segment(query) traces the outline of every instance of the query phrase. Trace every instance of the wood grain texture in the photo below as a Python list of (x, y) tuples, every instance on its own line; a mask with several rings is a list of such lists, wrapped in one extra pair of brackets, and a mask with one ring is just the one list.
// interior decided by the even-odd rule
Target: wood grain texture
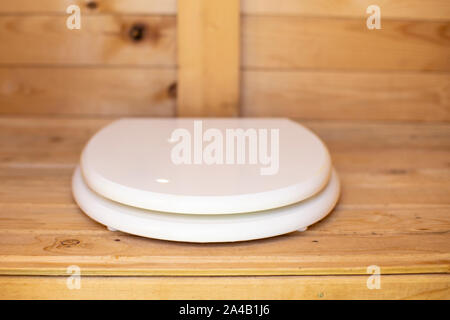
[(283, 116), (296, 117), (304, 119), (373, 120), (428, 121), (450, 121), (450, 73), (426, 73), (362, 72), (268, 71), (255, 71), (245, 70), (242, 76), (242, 116)]
[[(66, 26), (66, 16), (5, 15), (0, 17), (0, 64), (10, 64), (85, 65), (96, 65), (100, 64), (115, 65), (156, 66), (174, 66), (176, 51), (175, 30), (176, 18), (168, 16), (137, 16), (103, 15), (82, 17), (81, 30), (69, 30)], [(137, 40), (131, 37), (133, 26), (142, 29), (141, 36)]]
[(437, 22), (403, 21), (382, 20), (382, 30), (368, 30), (364, 19), (320, 18), (312, 18), (281, 16), (247, 16), (243, 19), (242, 50), (242, 64), (244, 68), (281, 69), (298, 69), (369, 70), (450, 71), (450, 25), (449, 21)]
[(93, 68), (79, 67), (32, 67), (26, 68), (0, 67), (0, 114), (49, 115), (77, 115), (81, 116), (92, 115), (116, 116), (121, 115), (171, 116), (175, 115), (175, 99), (171, 89), (176, 80), (176, 69), (146, 68), (117, 68), (97, 67)]
[(67, 277), (34, 277), (0, 276), (0, 299), (214, 299), (305, 299), (316, 300), (339, 299), (450, 299), (450, 275), (382, 275), (381, 280), (381, 288), (369, 290), (366, 285), (368, 276), (329, 276), (313, 277), (309, 276), (271, 277), (121, 277), (82, 277), (80, 290), (69, 290), (66, 285)]
[(113, 13), (141, 13), (148, 14), (176, 14), (176, 0), (154, 0), (150, 1), (146, 0), (38, 0), (15, 0), (13, 1), (2, 1), (0, 8), (0, 13), (7, 14), (23, 13), (44, 14), (53, 13), (66, 14), (66, 7), (74, 4), (80, 7), (82, 14)]
[[(37, 1), (32, 0), (17, 0), (13, 1), (4, 1), (0, 6), (0, 13), (65, 13), (65, 9), (72, 4), (78, 5), (84, 14), (107, 13), (134, 13), (157, 14), (176, 14), (176, 0), (160, 0), (156, 1), (140, 0), (44, 0)], [(241, 0), (241, 13), (252, 15), (297, 15), (308, 16), (353, 17), (363, 18), (367, 17), (366, 8), (374, 3), (369, 0), (356, 1), (352, 0), (342, 0), (338, 2), (331, 0), (302, 1), (294, 0), (281, 0), (277, 1), (267, 0)], [(403, 0), (378, 0), (377, 4), (382, 10), (382, 18), (397, 18), (426, 20), (447, 20), (450, 15), (450, 3), (446, 0)]]
[(239, 65), (240, 45), (239, 0), (179, 0), (178, 5), (177, 38), (178, 42), (178, 79), (177, 114), (181, 116), (238, 116), (239, 98)]
[(343, 275), (366, 274), (366, 268), (373, 264), (380, 265), (383, 274), (426, 273), (450, 273), (450, 221), (449, 184), (450, 126), (446, 124), (397, 124), (311, 121), (304, 123), (323, 139), (329, 148), (342, 181), (343, 190), (339, 205), (329, 217), (303, 233), (295, 232), (284, 236), (249, 242), (207, 245), (159, 241), (110, 232), (84, 215), (73, 202), (70, 187), (71, 175), (84, 145), (92, 134), (111, 120), (101, 119), (2, 118), (0, 124), (0, 273), (6, 275), (65, 275), (67, 266), (75, 264), (81, 267), (85, 275), (166, 275)]
[(381, 8), (381, 13), (382, 19), (389, 18), (415, 19), (422, 20), (448, 20), (450, 16), (450, 3), (446, 0), (378, 0), (375, 2), (371, 0), (342, 0), (338, 1), (332, 0), (316, 0), (310, 1), (288, 0), (280, 0), (276, 1), (268, 0), (242, 0), (242, 12), (246, 14), (257, 15), (291, 15), (314, 16), (341, 17), (355, 17), (363, 19), (367, 18), (366, 9), (369, 6), (375, 4)]

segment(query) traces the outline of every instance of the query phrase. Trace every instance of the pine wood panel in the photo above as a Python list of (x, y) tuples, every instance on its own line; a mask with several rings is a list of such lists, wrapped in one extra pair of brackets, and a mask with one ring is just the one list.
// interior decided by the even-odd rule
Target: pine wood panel
[(178, 7), (177, 37), (178, 41), (178, 79), (177, 114), (181, 116), (238, 116), (239, 98), (239, 57), (240, 53), (239, 42), (240, 33), (239, 28), (239, 0), (179, 0)]
[(367, 276), (323, 276), (319, 277), (303, 276), (279, 277), (132, 277), (82, 277), (80, 290), (67, 290), (66, 277), (27, 277), (5, 276), (0, 277), (0, 299), (226, 299), (306, 299), (313, 300), (342, 299), (450, 299), (450, 275), (382, 275), (381, 280), (381, 289), (368, 290), (366, 284)]
[[(406, 228), (405, 232), (425, 231), (430, 230), (423, 223), (430, 223), (434, 231), (446, 217), (447, 211), (449, 189), (448, 184), (449, 175), (446, 169), (422, 169), (423, 173), (416, 173), (412, 170), (388, 169), (384, 172), (380, 169), (372, 169), (370, 173), (353, 173), (340, 169), (342, 161), (351, 161), (350, 157), (345, 158), (337, 154), (336, 159), (336, 165), (342, 174), (342, 182), (345, 186), (345, 192), (342, 196), (343, 205), (339, 208), (359, 217), (360, 224), (365, 224), (364, 213), (369, 212), (378, 218), (378, 223), (391, 219), (396, 220), (396, 215), (408, 216), (408, 220), (400, 224)], [(1, 184), (4, 189), (17, 191), (3, 193), (0, 198), (4, 204), (20, 204), (24, 196), (20, 190), (26, 190), (28, 204), (41, 205), (53, 204), (63, 206), (72, 200), (70, 190), (70, 178), (75, 165), (61, 165), (54, 169), (48, 169), (47, 165), (40, 163), (36, 163), (35, 168), (27, 169), (24, 164), (8, 165), (8, 167), (0, 169), (0, 175), (3, 180)], [(432, 205), (429, 209), (435, 213), (435, 220), (427, 221), (412, 221), (421, 217), (418, 213), (426, 209), (428, 205)], [(404, 152), (393, 153), (389, 156), (401, 155), (404, 162), (409, 160)], [(55, 186), (55, 190), (49, 194), (45, 187), (47, 183)], [(405, 214), (403, 209), (407, 205), (410, 212)], [(388, 226), (389, 231), (395, 230), (394, 226)], [(373, 231), (386, 231), (387, 229), (380, 228)], [(439, 161), (444, 162), (445, 158), (441, 155)], [(370, 178), (374, 175), (378, 176), (374, 181)], [(410, 153), (409, 157), (416, 156), (416, 153)], [(357, 161), (368, 161), (360, 157)], [(384, 160), (388, 157), (380, 157), (380, 161)], [(449, 226), (443, 223), (444, 230)], [(425, 187), (428, 193), (422, 192)], [(376, 151), (371, 154), (376, 156)], [(365, 227), (364, 234), (368, 231)], [(77, 161), (78, 157), (72, 161)]]
[[(241, 114), (245, 116), (288, 116), (309, 119), (432, 121), (450, 121), (450, 75), (446, 73), (408, 73), (404, 74), (295, 71), (288, 72), (268, 71), (243, 71), (242, 76)], [(82, 68), (70, 67), (58, 68), (48, 67), (20, 68), (0, 67), (0, 114), (32, 114), (117, 115), (142, 115), (171, 116), (175, 114), (175, 84), (177, 77), (175, 69), (128, 68), (111, 69), (99, 67), (93, 68)]]
[(2, 246), (0, 250), (0, 275), (65, 275), (67, 267), (71, 265), (78, 265), (84, 275), (147, 276), (176, 276), (253, 275), (343, 275), (366, 274), (369, 265), (379, 265), (383, 274), (450, 273), (448, 229), (442, 234), (387, 234), (360, 236), (351, 234), (343, 235), (319, 235), (295, 233), (270, 239), (242, 243), (214, 244), (206, 245), (170, 242), (140, 238), (119, 233), (88, 234), (81, 232), (59, 233), (7, 232), (0, 235)]
[[(308, 230), (309, 234), (316, 237), (325, 236), (348, 235), (357, 234), (362, 237), (380, 235), (391, 235), (400, 232), (416, 235), (435, 233), (443, 233), (448, 231), (448, 215), (449, 211), (448, 204), (421, 205), (417, 204), (404, 208), (400, 205), (392, 205), (383, 207), (369, 204), (365, 207), (361, 204), (344, 204), (339, 207), (337, 213), (329, 216), (330, 223), (321, 222), (317, 227), (313, 227)], [(79, 234), (81, 229), (84, 235), (93, 236), (109, 236), (109, 232), (98, 224), (92, 223), (86, 215), (82, 214), (75, 204), (61, 203), (37, 203), (36, 199), (31, 198), (29, 203), (20, 205), (16, 202), (6, 201), (0, 205), (0, 218), (3, 219), (0, 231), (19, 234), (28, 233), (33, 229), (33, 234), (46, 234), (54, 237), (72, 233)], [(20, 217), (20, 223), (12, 219), (7, 218), (12, 212)], [(65, 185), (59, 197), (62, 198), (62, 192), (70, 192)], [(69, 182), (69, 174), (65, 174), (66, 178), (61, 180)], [(27, 192), (32, 191), (30, 187), (26, 187)], [(51, 180), (44, 180), (55, 185)], [(350, 202), (347, 196), (344, 201)], [(26, 184), (30, 184), (29, 179)]]
[(450, 2), (446, 0), (378, 0), (375, 2), (371, 0), (342, 0), (338, 1), (332, 0), (312, 0), (308, 1), (290, 0), (280, 0), (276, 1), (270, 0), (242, 0), (242, 12), (246, 14), (271, 15), (291, 15), (314, 16), (341, 17), (357, 17), (363, 19), (368, 17), (366, 10), (368, 6), (375, 4), (381, 8), (381, 13), (382, 19), (389, 18), (393, 18), (441, 20), (448, 20), (450, 16)]
[(245, 70), (242, 77), (242, 115), (247, 116), (287, 116), (308, 119), (373, 120), (432, 121), (450, 121), (450, 73), (412, 73), (376, 72), (366, 73), (362, 72), (298, 71), (255, 71)]
[(104, 115), (108, 116), (123, 115), (173, 116), (175, 112), (175, 100), (172, 88), (176, 81), (176, 69), (146, 68), (117, 68), (97, 67), (93, 68), (79, 67), (34, 67), (26, 68), (0, 67), (0, 114), (53, 115)]
[[(76, 4), (82, 9), (82, 13), (135, 13), (158, 14), (176, 14), (176, 0), (160, 0), (156, 1), (140, 0), (94, 0), (90, 1), (82, 0), (17, 0), (13, 1), (4, 1), (0, 7), (0, 13), (65, 13), (65, 9), (72, 4)], [(374, 3), (369, 0), (358, 1), (350, 0), (342, 0), (338, 2), (331, 0), (302, 1), (294, 0), (241, 0), (241, 12), (245, 14), (258, 15), (293, 15), (353, 17), (367, 17), (366, 8)], [(382, 8), (382, 18), (403, 18), (412, 19), (447, 20), (450, 15), (450, 3), (446, 0), (404, 0), (378, 0), (376, 4)]]
[(309, 69), (383, 70), (450, 71), (450, 25), (448, 21), (439, 22), (401, 21), (383, 20), (382, 30), (368, 30), (364, 19), (320, 18), (312, 18), (281, 16), (245, 16), (243, 20), (243, 40), (243, 68), (286, 69), (304, 68)]
[(70, 189), (70, 178), (84, 144), (94, 132), (109, 121), (104, 119), (52, 119), (0, 118), (0, 240), (0, 270), (1, 274), (42, 275), (64, 275), (68, 265), (78, 264), (86, 275), (318, 275), (365, 274), (367, 266), (377, 263), (384, 273), (448, 273), (450, 264), (449, 175), (450, 126), (446, 124), (382, 124), (347, 122), (306, 122), (308, 126), (318, 133), (329, 147), (334, 161), (342, 180), (343, 191), (338, 207), (327, 219), (313, 226), (305, 233), (296, 232), (276, 238), (240, 243), (202, 245), (151, 240), (108, 231), (82, 214), (73, 202)]
[(13, 1), (2, 1), (0, 8), (0, 13), (4, 13), (8, 14), (15, 13), (55, 13), (66, 14), (66, 7), (74, 4), (80, 7), (82, 14), (113, 13), (134, 13), (157, 14), (176, 14), (176, 0), (95, 0), (15, 0)]
[[(168, 16), (137, 16), (103, 15), (82, 17), (81, 30), (69, 30), (66, 26), (66, 16), (5, 15), (0, 17), (0, 64), (13, 64), (90, 65), (105, 64), (112, 65), (157, 66), (174, 66), (176, 53), (175, 32), (176, 18)], [(142, 34), (137, 41), (130, 36), (133, 27), (141, 28)]]

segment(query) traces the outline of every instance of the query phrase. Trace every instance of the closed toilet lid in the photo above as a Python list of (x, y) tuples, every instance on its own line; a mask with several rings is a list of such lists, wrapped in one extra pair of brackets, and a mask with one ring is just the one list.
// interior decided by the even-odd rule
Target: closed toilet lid
[(323, 142), (312, 132), (298, 123), (285, 119), (254, 119), (250, 118), (232, 119), (162, 119), (126, 118), (114, 122), (102, 129), (92, 137), (83, 151), (81, 159), (81, 170), (85, 181), (92, 190), (106, 198), (126, 205), (156, 211), (190, 214), (227, 214), (260, 211), (288, 205), (307, 199), (321, 191), (328, 182), (331, 172), (330, 156)]

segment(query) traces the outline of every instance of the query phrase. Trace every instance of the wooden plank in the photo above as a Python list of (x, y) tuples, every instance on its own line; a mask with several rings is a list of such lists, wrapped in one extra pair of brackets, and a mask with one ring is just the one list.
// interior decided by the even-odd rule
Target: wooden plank
[(448, 20), (450, 16), (450, 3), (446, 0), (427, 0), (426, 2), (422, 0), (378, 0), (375, 2), (371, 0), (339, 0), (341, 1), (327, 0), (301, 1), (295, 0), (280, 0), (276, 1), (268, 0), (242, 0), (242, 11), (244, 14), (257, 15), (291, 15), (314, 16), (339, 17), (355, 17), (363, 19), (369, 15), (366, 12), (367, 7), (374, 4), (378, 5), (381, 9), (382, 20), (386, 18), (391, 19), (393, 18), (426, 20)]
[[(326, 143), (332, 154), (343, 156), (353, 157), (361, 159), (354, 163), (340, 163), (348, 170), (354, 169), (361, 171), (367, 170), (369, 165), (371, 169), (388, 173), (390, 169), (401, 169), (397, 166), (402, 165), (404, 169), (409, 171), (433, 167), (446, 169), (448, 164), (445, 159), (450, 147), (450, 126), (446, 123), (388, 123), (356, 121), (302, 121), (296, 120), (316, 132)], [(50, 116), (37, 118), (17, 117), (6, 117), (0, 118), (0, 152), (2, 152), (2, 166), (12, 165), (21, 165), (25, 168), (33, 168), (40, 164), (51, 169), (52, 165), (75, 164), (82, 147), (89, 137), (98, 130), (113, 120), (105, 118), (89, 118), (77, 119), (68, 117), (56, 119)], [(376, 152), (384, 160), (391, 158), (390, 163), (380, 163), (372, 152)], [(45, 153), (39, 154), (38, 150), (44, 150), (50, 148), (59, 155)], [(411, 153), (415, 156), (405, 162), (402, 153)], [(384, 156), (379, 150), (385, 150)], [(9, 155), (9, 159), (3, 158)]]
[[(123, 13), (132, 14), (136, 13), (151, 14), (176, 14), (176, 0), (161, 0), (157, 1), (139, 0), (94, 0), (90, 1), (82, 0), (16, 0), (2, 3), (0, 7), (0, 13), (6, 14), (15, 13), (59, 13), (64, 14), (67, 7), (72, 4), (78, 5), (81, 9), (83, 14), (110, 13)], [(331, 0), (302, 1), (294, 0), (280, 0), (275, 2), (270, 0), (243, 0), (241, 12), (250, 15), (292, 15), (338, 17), (367, 17), (366, 8), (374, 3), (369, 0), (358, 1), (348, 0), (342, 0), (338, 2)], [(395, 18), (429, 20), (447, 20), (450, 15), (450, 6), (448, 0), (429, 0), (425, 2), (421, 0), (378, 0), (377, 4), (381, 8), (382, 18)]]
[(137, 237), (117, 232), (100, 233), (71, 231), (58, 233), (8, 232), (0, 233), (0, 275), (65, 275), (67, 267), (74, 264), (79, 266), (85, 275), (138, 276), (190, 276), (241, 275), (345, 275), (366, 274), (368, 265), (378, 265), (384, 274), (450, 273), (450, 252), (448, 230), (443, 233), (360, 235), (323, 235), (297, 232), (282, 236), (256, 241), (237, 243), (200, 244), (171, 242)]
[(332, 276), (312, 277), (308, 276), (274, 277), (128, 277), (81, 277), (81, 289), (68, 290), (67, 285), (67, 277), (28, 277), (6, 276), (0, 277), (0, 299), (309, 299), (313, 300), (342, 299), (450, 299), (450, 275), (382, 275), (381, 280), (381, 288), (369, 290), (366, 284), (368, 276)]
[[(325, 122), (309, 121), (304, 123), (318, 134), (326, 143), (332, 155), (334, 163), (348, 186), (352, 190), (348, 194), (352, 204), (356, 202), (374, 205), (381, 201), (389, 201), (391, 205), (413, 204), (418, 205), (429, 203), (436, 204), (448, 204), (447, 190), (448, 172), (448, 160), (450, 145), (450, 127), (446, 124), (378, 124), (347, 122)], [(70, 187), (64, 186), (78, 160), (79, 155), (84, 145), (93, 133), (108, 123), (108, 120), (74, 120), (60, 119), (56, 120), (41, 118), (38, 122), (31, 119), (8, 118), (0, 121), (1, 132), (0, 145), (0, 164), (3, 184), (5, 189), (18, 188), (23, 187), (26, 181), (30, 181), (29, 197), (34, 194), (37, 201), (45, 201), (46, 190), (40, 188), (31, 181), (43, 181), (44, 176), (58, 184), (59, 191)], [(5, 201), (15, 201), (20, 203), (22, 199), (10, 195)], [(424, 186), (434, 191), (429, 193), (421, 192)], [(68, 200), (65, 196), (56, 202), (63, 203)], [(388, 184), (391, 189), (384, 188)]]
[[(242, 114), (246, 116), (288, 116), (306, 119), (433, 121), (450, 121), (450, 76), (446, 74), (417, 74), (314, 72), (302, 71), (286, 72), (264, 71), (244, 71), (242, 79)], [(98, 68), (16, 68), (0, 67), (0, 114), (33, 114), (124, 115), (171, 116), (175, 113), (175, 95), (173, 91), (176, 79), (176, 71), (171, 69), (145, 69), (123, 68), (118, 69)]]
[[(420, 234), (443, 233), (447, 232), (449, 228), (448, 216), (450, 209), (448, 204), (432, 205), (387, 206), (383, 208), (374, 206), (366, 206), (350, 203), (346, 198), (343, 203), (325, 220), (310, 228), (307, 235), (312, 237), (318, 244), (321, 236), (350, 236), (354, 235), (365, 236), (377, 236), (390, 235), (399, 233), (416, 235)], [(28, 202), (20, 204), (7, 202), (0, 204), (0, 218), (2, 222), (0, 229), (1, 233), (16, 234), (30, 233), (37, 234), (46, 234), (56, 236), (71, 234), (76, 235), (81, 234), (93, 236), (110, 235), (109, 231), (99, 224), (95, 223), (85, 215), (81, 213), (77, 206), (69, 200), (64, 203), (36, 203), (32, 197)], [(66, 183), (63, 190), (66, 194), (70, 193)], [(12, 213), (21, 219), (10, 219)], [(70, 182), (70, 177), (66, 177), (63, 181)], [(47, 201), (52, 198), (48, 197)]]
[[(175, 63), (175, 18), (168, 16), (131, 16), (109, 15), (89, 16), (83, 17), (81, 30), (69, 30), (66, 26), (66, 16), (45, 16), (7, 15), (0, 17), (0, 64), (39, 64), (62, 65), (96, 65), (100, 64), (115, 65), (154, 66), (166, 66), (173, 67)], [(133, 32), (137, 28), (137, 33)]]
[(413, 121), (450, 121), (450, 73), (404, 73), (382, 72), (371, 73), (357, 72), (344, 72), (284, 71), (255, 71), (245, 70), (242, 77), (242, 115), (247, 116), (284, 116), (308, 119), (345, 120), (390, 120)]
[(176, 80), (176, 69), (146, 68), (113, 68), (97, 67), (93, 68), (75, 67), (38, 67), (20, 68), (0, 67), (0, 114), (5, 115), (75, 115), (79, 116), (92, 115), (120, 116), (135, 115), (158, 116), (173, 116), (175, 112), (175, 99), (171, 89), (174, 85)]
[[(399, 214), (396, 210), (403, 206), (411, 211), (408, 215), (410, 219), (414, 219), (413, 213), (418, 213), (422, 210), (434, 210), (436, 214), (436, 221), (439, 221), (438, 208), (443, 207), (441, 219), (445, 218), (448, 213), (448, 196), (450, 189), (447, 182), (449, 177), (447, 169), (422, 168), (423, 174), (414, 174), (407, 170), (402, 173), (401, 169), (387, 169), (386, 172), (392, 171), (391, 175), (380, 170), (371, 170), (367, 173), (353, 173), (341, 168), (342, 161), (352, 161), (351, 157), (336, 157), (336, 166), (340, 174), (345, 191), (342, 196), (341, 201), (342, 209), (352, 209), (361, 216), (366, 211), (380, 219)], [(58, 168), (52, 169), (41, 163), (36, 163), (36, 168), (27, 168), (17, 164), (0, 169), (1, 186), (4, 190), (0, 195), (0, 200), (5, 204), (27, 204), (39, 205), (46, 204), (64, 205), (72, 202), (70, 186), (70, 179), (75, 165), (62, 165)], [(45, 188), (46, 184), (54, 186), (55, 190), (50, 192)], [(405, 160), (415, 155), (404, 153)], [(414, 228), (416, 222), (410, 222), (409, 227)], [(26, 190), (26, 200), (20, 190)], [(379, 159), (389, 161), (386, 156)], [(410, 230), (407, 223), (405, 222), (406, 230)], [(449, 224), (443, 224), (442, 227), (447, 228)], [(420, 222), (422, 228), (428, 229)], [(446, 161), (441, 156), (440, 161)], [(428, 192), (423, 192), (425, 187)], [(360, 157), (355, 161), (361, 161)], [(372, 156), (377, 153), (373, 151)], [(343, 210), (348, 213), (352, 211)], [(56, 150), (53, 154), (57, 155)], [(370, 178), (375, 175), (374, 179)]]
[(74, 4), (80, 7), (82, 14), (113, 13), (123, 13), (132, 14), (136, 13), (143, 14), (176, 14), (176, 0), (159, 0), (155, 1), (141, 0), (41, 0), (37, 1), (33, 0), (15, 0), (13, 1), (3, 1), (0, 7), (0, 13), (5, 14), (17, 13), (40, 14), (57, 13), (62, 14), (66, 14), (67, 7)]
[(301, 68), (314, 69), (378, 70), (450, 71), (450, 38), (445, 34), (449, 27), (449, 22), (431, 22), (383, 20), (382, 30), (368, 30), (363, 19), (323, 18), (312, 18), (281, 16), (246, 16), (242, 18), (243, 40), (243, 53), (242, 64), (244, 68), (283, 69)]
[[(370, 161), (358, 154), (353, 159), (351, 155), (346, 157), (338, 153), (332, 153), (335, 164), (341, 175), (341, 179), (346, 188), (341, 200), (352, 206), (358, 205), (376, 209), (386, 209), (403, 205), (419, 206), (428, 205), (449, 205), (448, 195), (450, 191), (448, 184), (449, 174), (447, 168), (420, 167), (413, 169), (401, 169), (396, 165), (392, 165), (381, 163), (377, 166), (371, 165)], [(64, 204), (71, 200), (69, 180), (75, 164), (61, 164), (55, 168), (37, 161), (33, 168), (27, 168), (28, 164), (12, 163), (3, 164), (0, 170), (1, 186), (6, 190), (20, 190), (21, 186), (28, 192), (27, 203), (46, 204), (51, 203)], [(24, 201), (23, 195), (4, 191), (0, 196), (1, 201), (5, 203), (20, 203)], [(379, 157), (379, 161), (389, 161), (393, 157), (397, 155), (401, 157), (402, 161), (407, 161), (418, 153), (409, 153), (404, 150), (400, 152), (390, 152), (387, 156)], [(434, 161), (445, 163), (445, 156), (448, 160), (449, 153), (431, 153), (429, 157), (435, 157)], [(58, 156), (62, 150), (42, 151), (36, 156), (40, 157)], [(358, 169), (349, 170), (345, 162), (354, 160), (359, 162)], [(44, 187), (46, 183), (50, 183), (59, 189), (55, 192), (49, 193)], [(374, 150), (368, 155), (374, 157), (383, 150)], [(11, 161), (12, 157), (6, 154), (5, 161)], [(71, 159), (73, 163), (78, 162), (78, 157)], [(364, 163), (368, 172), (363, 172)], [(425, 187), (427, 192), (422, 192)]]
[(76, 264), (82, 267), (84, 274), (99, 275), (310, 275), (365, 274), (368, 265), (378, 264), (384, 274), (450, 272), (450, 204), (448, 199), (450, 171), (448, 167), (450, 148), (450, 124), (391, 124), (359, 122), (329, 122), (311, 121), (304, 123), (319, 135), (328, 146), (342, 181), (343, 190), (339, 205), (327, 219), (313, 226), (305, 233), (296, 232), (280, 237), (250, 242), (206, 245), (169, 242), (141, 238), (120, 233), (113, 233), (86, 217), (73, 203), (70, 187), (71, 176), (83, 146), (92, 134), (111, 120), (93, 119), (11, 118), (0, 118), (0, 274), (30, 275), (64, 275), (68, 265)]
[(239, 93), (239, 57), (240, 53), (239, 42), (239, 0), (224, 1), (216, 0), (179, 0), (178, 5), (179, 10), (177, 23), (178, 55), (178, 90), (177, 111), (179, 116), (234, 116), (238, 115)]
[[(4, 167), (8, 167), (15, 166), (20, 169), (33, 168), (61, 169), (73, 167), (79, 160), (80, 153), (84, 145), (95, 132), (112, 121), (111, 119), (72, 118), (41, 117), (18, 118), (5, 116), (0, 118), (0, 155), (1, 162)], [(26, 174), (25, 170), (22, 174)]]

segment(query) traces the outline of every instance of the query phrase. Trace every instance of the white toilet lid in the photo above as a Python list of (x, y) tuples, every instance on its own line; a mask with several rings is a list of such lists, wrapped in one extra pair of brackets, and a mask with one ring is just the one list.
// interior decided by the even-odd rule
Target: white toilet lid
[(170, 213), (165, 213), (146, 210), (120, 204), (102, 197), (90, 190), (84, 182), (80, 169), (78, 167), (73, 176), (72, 187), (75, 200), (83, 211), (93, 219), (107, 226), (124, 232), (141, 236), (166, 240), (193, 242), (222, 242), (251, 240), (275, 236), (303, 229), (325, 217), (334, 207), (338, 199), (340, 187), (337, 175), (333, 170), (329, 183), (321, 192), (306, 200), (292, 205), (266, 211), (250, 213), (221, 215), (193, 215)]
[[(128, 118), (116, 121), (99, 131), (87, 144), (82, 154), (81, 167), (85, 181), (92, 190), (108, 199), (131, 206), (156, 211), (191, 214), (224, 214), (260, 211), (289, 205), (306, 199), (316, 194), (327, 184), (331, 170), (330, 156), (325, 146), (317, 136), (301, 125), (286, 119), (254, 119), (250, 118), (230, 119), (158, 119)], [(227, 129), (234, 130), (238, 128), (256, 133), (257, 143), (267, 141), (268, 152), (264, 153), (264, 148), (255, 143), (257, 156), (256, 163), (251, 163), (247, 153), (244, 164), (238, 164), (236, 159), (233, 164), (207, 164), (203, 157), (206, 149), (212, 140), (202, 142), (202, 133), (222, 135), (223, 151), (231, 139), (227, 139)], [(191, 136), (191, 161), (199, 164), (177, 164), (173, 162), (172, 154), (175, 145), (179, 145), (181, 139), (176, 142), (170, 140), (173, 133), (176, 128), (185, 128)], [(279, 138), (279, 154), (266, 162), (260, 153), (270, 155), (275, 146), (277, 129)], [(275, 174), (261, 174), (270, 167)], [(251, 141), (246, 139), (248, 148)], [(267, 137), (262, 135), (266, 129)], [(222, 161), (226, 162), (225, 153)], [(273, 132), (275, 139), (271, 140)], [(219, 138), (215, 136), (216, 143)]]

